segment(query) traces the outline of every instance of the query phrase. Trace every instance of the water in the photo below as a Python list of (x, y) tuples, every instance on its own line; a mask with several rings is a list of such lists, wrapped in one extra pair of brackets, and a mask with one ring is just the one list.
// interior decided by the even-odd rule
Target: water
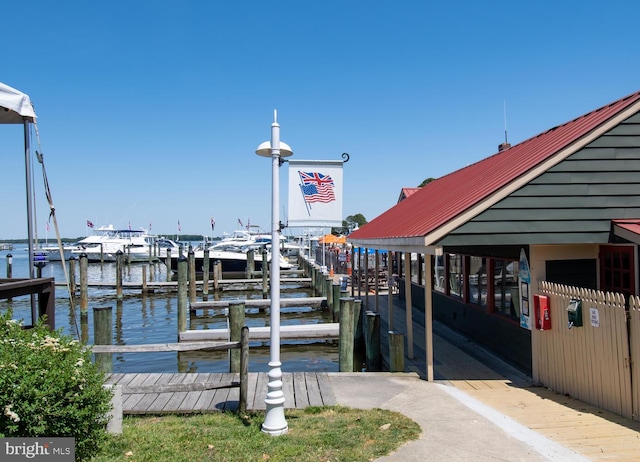
[[(112, 307), (114, 328), (112, 342), (116, 345), (128, 345), (177, 342), (177, 292), (162, 291), (152, 294), (142, 295), (139, 290), (125, 290), (123, 300), (117, 300), (114, 289), (89, 289), (89, 304), (88, 323), (80, 324), (79, 306), (75, 306), (75, 317), (70, 308), (69, 293), (66, 287), (56, 286), (56, 329), (60, 329), (64, 334), (93, 343), (93, 307)], [(205, 352), (201, 351), (187, 352), (127, 353), (113, 354), (113, 373), (150, 372), (229, 372), (228, 351)], [(338, 350), (337, 341), (312, 342), (292, 342), (282, 341), (280, 351), (283, 372), (312, 371), (338, 371)], [(281, 325), (331, 322), (330, 316), (311, 307), (281, 307)], [(25, 245), (18, 245), (11, 251), (0, 251), (0, 277), (6, 277), (6, 254), (12, 254), (12, 278), (28, 278), (28, 253)], [(163, 264), (139, 264), (125, 265), (123, 278), (125, 282), (141, 282), (143, 267), (147, 266), (147, 280), (153, 275), (153, 281), (166, 281), (166, 270)], [(203, 310), (199, 310), (197, 318), (190, 318), (190, 329), (215, 329), (227, 327), (227, 318), (223, 310), (209, 309), (207, 318), (203, 316)], [(270, 356), (269, 343), (250, 342), (249, 371), (254, 372), (264, 372), (269, 370), (268, 364)], [(14, 319), (24, 319), (26, 324), (31, 324), (30, 297), (16, 297), (12, 301), (0, 300), (0, 313), (12, 308)], [(88, 267), (88, 282), (115, 282), (115, 263), (96, 264), (90, 263)], [(57, 283), (65, 283), (64, 273), (60, 262), (49, 262), (42, 270), (42, 277), (53, 277)], [(209, 300), (248, 298), (261, 298), (261, 293), (220, 292), (213, 294), (210, 288)], [(246, 322), (248, 326), (268, 326), (268, 313), (259, 313), (257, 309), (247, 309)], [(311, 296), (309, 289), (286, 284), (282, 284), (281, 298)], [(78, 266), (76, 263), (76, 281), (79, 281)]]

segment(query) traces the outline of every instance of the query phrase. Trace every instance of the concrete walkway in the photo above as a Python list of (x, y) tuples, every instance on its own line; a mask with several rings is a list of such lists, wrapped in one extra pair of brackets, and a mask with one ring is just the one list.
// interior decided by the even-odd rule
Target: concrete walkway
[[(538, 460), (565, 461), (636, 461), (640, 460), (640, 423), (622, 417), (532, 383), (532, 379), (469, 339), (434, 321), (433, 333), (435, 382), (426, 382), (424, 311), (413, 306), (414, 358), (405, 357), (405, 372), (400, 374), (380, 373), (328, 374), (338, 403), (346, 406), (366, 408), (376, 407), (398, 411), (417, 422), (423, 431), (419, 440), (404, 445), (395, 454), (379, 459), (384, 461), (467, 460), (533, 461)], [(388, 297), (379, 293), (377, 311), (380, 315), (383, 357), (388, 358)], [(404, 301), (394, 300), (394, 331), (407, 333)], [(371, 311), (376, 311), (375, 297), (370, 294), (367, 307)]]

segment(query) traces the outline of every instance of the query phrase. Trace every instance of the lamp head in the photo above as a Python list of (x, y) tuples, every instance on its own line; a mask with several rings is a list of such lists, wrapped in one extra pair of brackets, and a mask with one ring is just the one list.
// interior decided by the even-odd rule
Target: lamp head
[[(261, 143), (256, 150), (256, 154), (263, 157), (272, 157), (271, 146), (271, 141), (266, 141)], [(294, 154), (293, 153), (291, 147), (287, 144), (281, 141), (280, 142), (280, 157), (288, 157)]]

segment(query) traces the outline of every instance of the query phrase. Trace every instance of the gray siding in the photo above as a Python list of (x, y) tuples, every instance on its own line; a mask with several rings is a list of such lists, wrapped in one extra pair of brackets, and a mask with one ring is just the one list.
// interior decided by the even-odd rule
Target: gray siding
[(611, 220), (622, 218), (640, 218), (640, 114), (636, 114), (543, 174), (451, 233), (438, 244), (445, 245), (559, 244), (582, 243), (609, 243)]

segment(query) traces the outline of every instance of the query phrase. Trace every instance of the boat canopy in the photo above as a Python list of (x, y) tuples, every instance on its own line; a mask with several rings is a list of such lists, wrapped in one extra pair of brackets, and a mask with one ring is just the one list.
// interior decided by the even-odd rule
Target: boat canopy
[(29, 96), (11, 87), (0, 82), (0, 107), (4, 109), (0, 111), (0, 124), (23, 124), (25, 120), (34, 121), (36, 116)]

